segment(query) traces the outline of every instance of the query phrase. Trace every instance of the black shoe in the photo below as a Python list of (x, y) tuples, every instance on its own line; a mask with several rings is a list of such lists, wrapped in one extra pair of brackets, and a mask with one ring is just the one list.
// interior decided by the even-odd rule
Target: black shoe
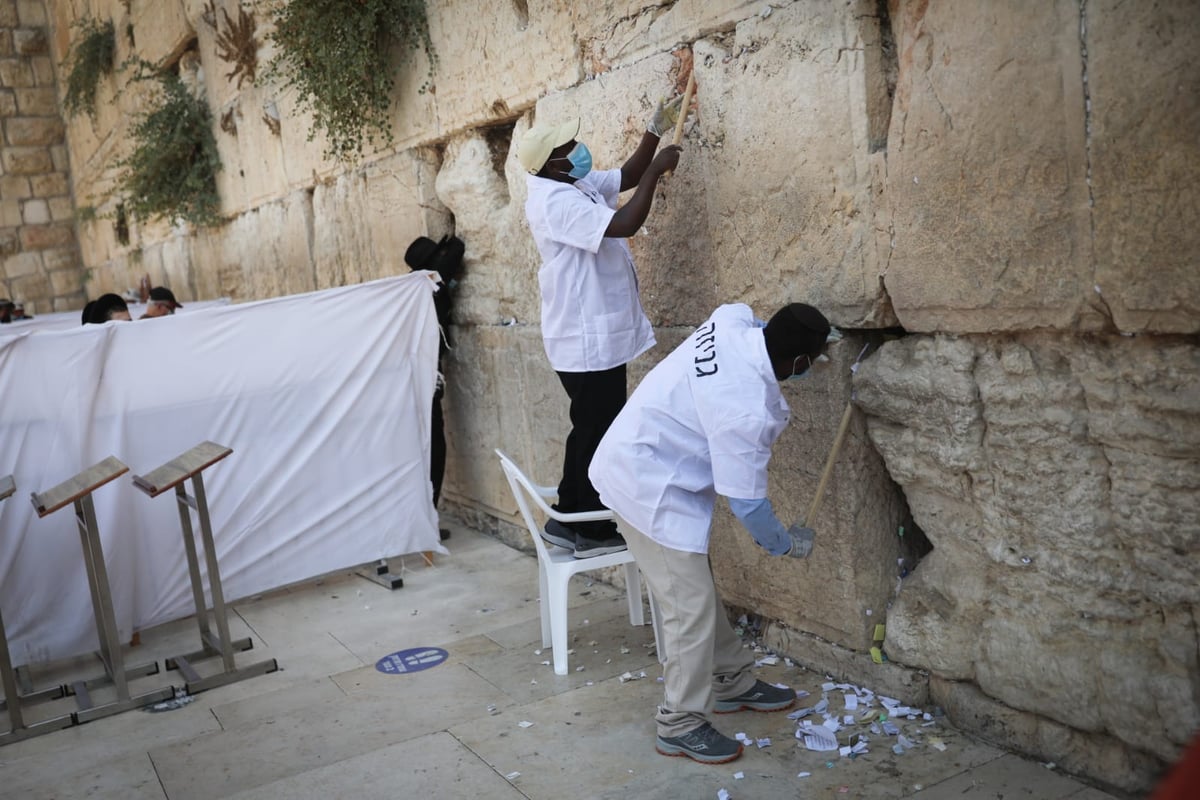
[(663, 755), (687, 757), (702, 763), (711, 764), (723, 764), (737, 759), (743, 753), (743, 745), (739, 742), (723, 735), (708, 722), (677, 737), (656, 737), (656, 751)]
[(576, 544), (576, 534), (572, 529), (555, 519), (548, 519), (540, 537), (549, 544), (570, 550), (575, 550)]
[(792, 707), (796, 700), (796, 692), (789, 688), (782, 689), (757, 679), (755, 685), (748, 691), (739, 696), (725, 700), (716, 700), (714, 707), (714, 712), (719, 714), (730, 713), (745, 709), (761, 712), (771, 712), (784, 710)]
[(582, 533), (576, 536), (574, 558), (580, 559), (620, 552), (627, 549), (626, 542), (620, 534), (614, 532), (609, 538), (597, 539), (586, 538)]

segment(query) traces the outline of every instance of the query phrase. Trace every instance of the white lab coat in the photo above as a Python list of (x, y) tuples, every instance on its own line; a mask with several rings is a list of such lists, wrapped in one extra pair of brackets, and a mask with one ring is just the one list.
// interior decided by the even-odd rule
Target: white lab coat
[(732, 304), (719, 307), (710, 318), (645, 377), (603, 438), (590, 465), (589, 475), (604, 504), (663, 547), (694, 553), (707, 553), (715, 495), (748, 499), (767, 497), (767, 468), (772, 446), (787, 424), (789, 412), (767, 354), (762, 328), (745, 304)]
[(573, 185), (529, 175), (526, 215), (543, 263), (538, 274), (541, 296), (541, 324), (546, 353), (553, 368), (560, 372), (598, 372), (625, 364), (655, 344), (654, 333), (639, 301), (637, 275), (626, 239), (603, 236), (617, 208), (621, 177), (621, 170), (593, 171)]

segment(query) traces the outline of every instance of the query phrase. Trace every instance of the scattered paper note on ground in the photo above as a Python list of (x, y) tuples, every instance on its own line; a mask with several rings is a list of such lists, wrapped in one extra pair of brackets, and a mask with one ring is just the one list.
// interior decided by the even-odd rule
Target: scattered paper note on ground
[(814, 751), (833, 751), (838, 749), (838, 744), (837, 739), (833, 732), (821, 726), (817, 726), (805, 730), (803, 739), (807, 749)]

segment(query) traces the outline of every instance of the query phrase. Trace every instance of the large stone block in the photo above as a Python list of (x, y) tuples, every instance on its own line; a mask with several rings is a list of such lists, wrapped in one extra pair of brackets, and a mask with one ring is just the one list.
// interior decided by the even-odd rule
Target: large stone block
[(39, 87), (41, 88), (14, 88), (18, 114), (30, 116), (52, 116), (58, 113), (56, 92), (54, 88)]
[(1109, 736), (1084, 733), (1032, 713), (1015, 710), (989, 697), (972, 684), (949, 681), (934, 676), (929, 682), (933, 701), (944, 709), (948, 718), (956, 725), (1006, 749), (1023, 753), (1040, 761), (1053, 761), (1068, 773), (1088, 775), (1118, 789), (1143, 794), (1153, 786), (1165, 766), (1160, 759), (1141, 752)]
[(30, 225), (47, 223), (51, 221), (49, 206), (45, 200), (41, 199), (31, 199), (22, 202), (22, 220), (24, 224)]
[(653, 5), (631, 0), (616, 0), (605, 4), (602, 14), (595, 5), (571, 6), (571, 22), (576, 33), (575, 38), (582, 42), (584, 67), (589, 74), (599, 74), (637, 61), (662, 50), (664, 43), (688, 42), (732, 31), (738, 22), (757, 16), (764, 19), (777, 10), (772, 3), (761, 0), (683, 0), (669, 4)]
[(1200, 108), (1200, 66), (1194, 57), (1194, 43), (1200, 39), (1200, 7), (1187, 0), (1163, 0), (1131, 6), (1112, 0), (1086, 3), (1086, 70), (1090, 102), (1088, 149), (1094, 202), (1096, 280), (1118, 329), (1195, 333), (1200, 328), (1200, 227), (1194, 223), (1200, 214)]
[(893, 247), (884, 280), (899, 320), (909, 331), (989, 331), (1098, 324), (1087, 306), (1092, 296), (1091, 237), (1088, 203), (1079, 3), (1074, 0), (1022, 3), (1018, 13), (1010, 5), (979, 1), (898, 3), (892, 18), (899, 58), (898, 80), (887, 146), (887, 190)]
[(4, 126), (7, 143), (14, 146), (46, 146), (63, 141), (64, 133), (64, 126), (60, 117), (18, 117), (5, 120)]
[(47, 17), (44, 0), (17, 0), (17, 14), (20, 25), (27, 27), (40, 27), (47, 25)]
[[(444, 403), (448, 457), (444, 494), (474, 507), (482, 507), (516, 522), (516, 505), (493, 450), (502, 449), (538, 484), (556, 485), (561, 476), (563, 448), (569, 428), (567, 398), (545, 356), (538, 328), (520, 324), (507, 326), (481, 325), (450, 329), (454, 346), (445, 360), (446, 390)], [(520, 398), (520, 402), (508, 402), (505, 398)]]
[(9, 28), (16, 28), (20, 23), (16, 4), (16, 0), (0, 0), (0, 27)]
[(12, 90), (8, 89), (0, 89), (0, 118), (5, 118), (13, 116), (17, 113), (17, 108), (15, 96)]
[[(454, 139), (447, 146), (444, 159), (436, 178), (437, 198), (452, 212), (456, 233), (465, 241), (467, 262), (464, 279), (455, 302), (455, 318), (487, 326), (515, 319), (520, 324), (540, 325), (540, 297), (537, 278), (539, 259), (525, 219), (524, 206), (525, 177), (513, 157), (509, 138), (494, 134), (492, 139), (484, 132)], [(523, 123), (517, 126), (512, 138), (520, 136), (528, 127)], [(510, 194), (513, 189), (520, 189), (520, 195)]]
[(18, 88), (33, 87), (35, 83), (32, 66), (27, 59), (19, 58), (5, 58), (0, 60), (0, 87), (9, 87)]
[(23, 303), (28, 302), (33, 308), (48, 307), (51, 303), (53, 295), (49, 278), (43, 273), (38, 273), (12, 279), (10, 284), (14, 299)]
[[(314, 265), (309, 244), (313, 233), (312, 201), (308, 192), (299, 190), (277, 202), (262, 206), (237, 218), (221, 228), (208, 234), (212, 241), (203, 247), (206, 253), (193, 255), (196, 272), (194, 279), (198, 297), (229, 296), (237, 302), (311, 291), (317, 288)], [(216, 272), (216, 292), (203, 291), (198, 287), (213, 287), (212, 272)]]
[(2, 275), (9, 280), (42, 272), (42, 262), (41, 255), (37, 252), (20, 252), (2, 259)]
[(31, 186), (31, 181), (36, 180), (37, 176), (31, 178), (24, 175), (0, 175), (0, 196), (4, 201), (11, 202), (26, 199), (32, 195)]
[(760, 548), (728, 511), (727, 503), (720, 500), (709, 551), (719, 589), (725, 601), (757, 612), (797, 630), (807, 631), (844, 647), (864, 651), (870, 647), (872, 626), (886, 621), (887, 606), (896, 587), (900, 546), (896, 531), (904, 516), (904, 503), (896, 487), (887, 478), (881, 458), (868, 444), (865, 418), (855, 411), (817, 519), (805, 520), (846, 403), (850, 402), (850, 365), (863, 343), (849, 339), (829, 347), (833, 363), (800, 384), (784, 385), (784, 396), (793, 410), (789, 425), (775, 446), (770, 466), (768, 495), (778, 516), (786, 525), (803, 520), (818, 533), (813, 554), (803, 561), (769, 556)]
[(13, 31), (13, 43), (15, 52), (19, 55), (26, 57), (40, 55), (48, 51), (48, 45), (45, 28), (20, 28)]
[(47, 198), (55, 196), (69, 194), (70, 188), (67, 173), (51, 173), (32, 176), (28, 178), (30, 189), (33, 197)]
[[(429, 6), (430, 33), (439, 61), (436, 72), (437, 124), (442, 132), (455, 132), (466, 126), (512, 118), (534, 104), (542, 94), (567, 89), (582, 80), (583, 71), (578, 48), (579, 34), (571, 14), (565, 13), (563, 5), (545, 0), (516, 4), (503, 0), (445, 0)], [(414, 72), (423, 65), (414, 65)]]
[(196, 35), (188, 18), (182, 0), (136, 0), (129, 8), (130, 22), (133, 26), (139, 55), (157, 66), (169, 64), (183, 52), (187, 45)]
[(1084, 731), (1110, 736), (1169, 761), (1200, 722), (1194, 607), (1200, 599), (1200, 411), (1200, 351), (1192, 343), (1147, 338), (1030, 334), (1019, 337), (910, 337), (889, 343), (860, 369), (855, 384), (859, 404), (869, 415), (869, 433), (934, 549), (904, 583), (888, 621), (888, 651), (895, 660), (951, 678), (972, 681), (992, 698)]
[(74, 245), (75, 237), (73, 226), (58, 224), (48, 224), (46, 225), (27, 225), (21, 229), (20, 234), (23, 248), (27, 250), (39, 250)]

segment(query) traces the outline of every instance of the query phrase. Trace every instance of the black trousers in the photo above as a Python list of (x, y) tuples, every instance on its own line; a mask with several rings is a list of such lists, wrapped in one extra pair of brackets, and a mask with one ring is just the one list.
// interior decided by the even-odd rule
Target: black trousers
[(433, 504), (436, 510), (439, 501), (444, 477), (446, 458), (446, 443), (444, 431), (444, 420), (442, 406), (444, 391), (443, 387), (438, 387), (433, 394), (431, 424), (431, 480), (433, 487)]
[(604, 507), (587, 474), (593, 456), (602, 438), (624, 405), (627, 397), (626, 384), (626, 365), (621, 365), (601, 372), (557, 372), (558, 376), (570, 400), (570, 418), (572, 429), (566, 440), (562, 479), (559, 485), (557, 509), (565, 513), (571, 513), (598, 510)]

